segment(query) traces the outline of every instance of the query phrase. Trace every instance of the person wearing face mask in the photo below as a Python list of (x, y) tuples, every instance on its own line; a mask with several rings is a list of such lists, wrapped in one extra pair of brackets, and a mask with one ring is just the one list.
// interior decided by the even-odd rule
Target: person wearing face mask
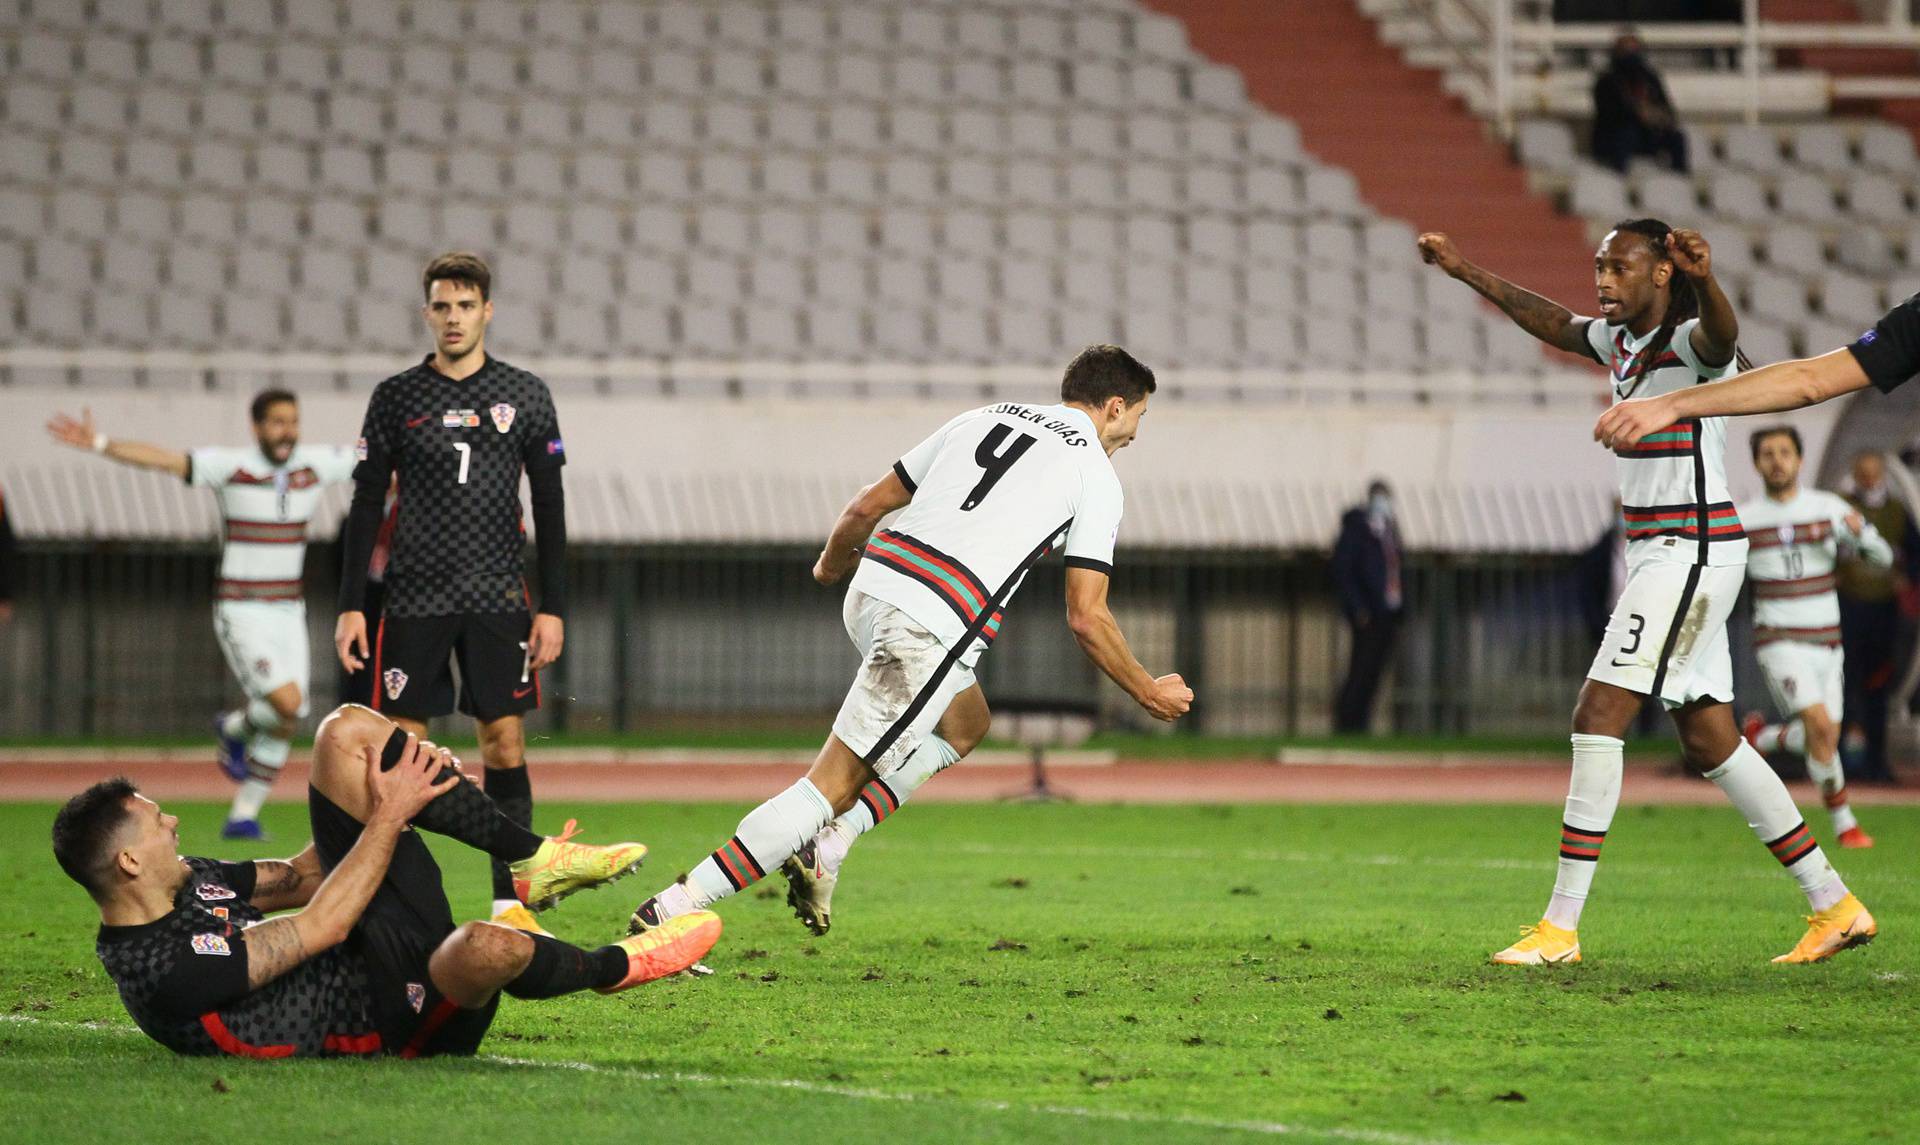
[(1624, 174), (1632, 158), (1643, 155), (1663, 158), (1672, 169), (1683, 174), (1688, 172), (1687, 141), (1662, 80), (1647, 60), (1640, 39), (1630, 32), (1621, 35), (1611, 49), (1608, 67), (1596, 77), (1593, 89), (1594, 112), (1591, 141), (1594, 160)]
[(1390, 487), (1383, 479), (1371, 482), (1365, 502), (1346, 511), (1332, 555), (1332, 576), (1353, 637), (1349, 669), (1335, 702), (1334, 725), (1336, 733), (1363, 733), (1370, 731), (1374, 703), (1381, 677), (1392, 656), (1404, 608), (1401, 561), (1403, 552)]
[(1845, 658), (1845, 704), (1865, 741), (1855, 778), (1871, 781), (1891, 781), (1886, 749), (1889, 692), (1899, 671), (1895, 651), (1905, 626), (1900, 613), (1900, 598), (1908, 583), (1905, 570), (1920, 566), (1920, 533), (1905, 505), (1890, 495), (1883, 457), (1869, 450), (1854, 457), (1851, 473), (1853, 490), (1846, 498), (1858, 514), (1891, 545), (1900, 558), (1889, 568), (1858, 559), (1842, 560), (1836, 568), (1836, 588), (1840, 600), (1842, 644)]

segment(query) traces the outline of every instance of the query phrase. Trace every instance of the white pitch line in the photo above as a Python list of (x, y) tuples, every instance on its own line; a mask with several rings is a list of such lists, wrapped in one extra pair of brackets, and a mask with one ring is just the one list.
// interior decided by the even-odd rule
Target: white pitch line
[[(1178, 1114), (1163, 1114), (1055, 1105), (1024, 1106), (1004, 1101), (976, 1100), (822, 1083), (802, 1079), (731, 1077), (694, 1072), (660, 1071), (566, 1060), (551, 1060), (482, 1054), (472, 1060), (509, 1067), (556, 1070), (622, 1077), (637, 1081), (781, 1090), (861, 1101), (956, 1106), (985, 1112), (1041, 1115), (1134, 1124), (1185, 1127), (1268, 1136), (1285, 1136), (1380, 1145), (1454, 1145), (1444, 1139), (1416, 1137), (1392, 1132), (1333, 1127), (1318, 1128), (1261, 1120), (1229, 1120)], [(115, 1024), (45, 1019), (23, 1014), (0, 1014), (0, 1022), (120, 1036), (140, 1034), (136, 1027)]]

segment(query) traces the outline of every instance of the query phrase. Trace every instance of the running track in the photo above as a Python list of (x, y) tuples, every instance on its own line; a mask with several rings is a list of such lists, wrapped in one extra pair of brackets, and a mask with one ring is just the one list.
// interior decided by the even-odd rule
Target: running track
[[(1441, 763), (1404, 756), (1341, 756), (1333, 753), (1286, 761), (1068, 761), (1048, 766), (1048, 778), (1055, 793), (1086, 803), (1483, 803), (1560, 805), (1565, 798), (1567, 764), (1556, 760), (1481, 761), (1444, 757)], [(804, 761), (783, 753), (693, 761), (658, 752), (616, 754), (543, 750), (529, 753), (542, 800), (754, 803), (790, 784), (805, 771)], [(214, 766), (208, 752), (169, 751), (86, 753), (16, 750), (0, 753), (0, 801), (60, 801), (99, 778), (125, 773), (156, 799), (225, 800), (233, 786)], [(988, 802), (1023, 794), (1030, 783), (1030, 770), (1015, 758), (971, 760), (937, 777), (916, 798), (931, 802)], [(1622, 801), (1629, 804), (1720, 804), (1724, 799), (1712, 785), (1659, 766), (1629, 766)], [(1849, 793), (1856, 804), (1920, 804), (1920, 787), (1854, 787)], [(292, 799), (306, 785), (307, 763), (298, 756), (286, 768), (277, 794)], [(1792, 784), (1796, 800), (1817, 805), (1819, 798), (1808, 784)]]

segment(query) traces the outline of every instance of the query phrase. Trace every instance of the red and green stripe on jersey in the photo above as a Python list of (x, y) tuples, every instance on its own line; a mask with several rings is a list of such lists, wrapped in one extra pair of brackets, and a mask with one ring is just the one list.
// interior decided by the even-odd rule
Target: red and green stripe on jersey
[(1694, 451), (1698, 438), (1698, 424), (1697, 420), (1690, 419), (1675, 423), (1644, 437), (1635, 445), (1615, 450), (1616, 457), (1636, 459), (1661, 459), (1688, 456)]
[(290, 522), (259, 521), (229, 518), (225, 522), (227, 543), (268, 544), (301, 544), (306, 540), (306, 521)]
[(1615, 333), (1614, 348), (1609, 365), (1615, 384), (1629, 382), (1635, 375), (1644, 376), (1654, 370), (1670, 366), (1683, 364), (1677, 352), (1669, 345), (1643, 366), (1637, 359), (1637, 354), (1627, 346), (1627, 331), (1623, 328)]
[(1782, 642), (1810, 644), (1831, 647), (1839, 647), (1841, 639), (1839, 626), (1807, 627), (1755, 626), (1753, 634), (1755, 648)]
[(1831, 521), (1821, 520), (1807, 523), (1752, 530), (1748, 535), (1749, 543), (1753, 548), (1758, 549), (1825, 542), (1834, 534)]
[[(1657, 537), (1670, 536), (1698, 540), (1702, 506), (1696, 504), (1656, 506), (1623, 506), (1622, 511), (1628, 542)], [(1737, 541), (1744, 539), (1746, 534), (1734, 505), (1730, 501), (1706, 505), (1707, 535), (1710, 542)]]
[[(958, 560), (911, 536), (894, 530), (880, 530), (871, 540), (863, 554), (863, 558), (926, 586), (965, 623), (971, 625), (989, 605), (992, 595), (981, 580)], [(980, 640), (990, 645), (1000, 632), (1002, 613), (996, 608), (981, 629)]]
[(1822, 595), (1836, 591), (1836, 577), (1831, 573), (1795, 579), (1768, 580), (1757, 578), (1750, 571), (1749, 577), (1755, 600), (1769, 600), (1802, 598)]

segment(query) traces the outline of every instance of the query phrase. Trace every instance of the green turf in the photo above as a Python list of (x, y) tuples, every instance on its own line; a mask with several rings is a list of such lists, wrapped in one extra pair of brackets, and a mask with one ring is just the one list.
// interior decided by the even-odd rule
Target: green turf
[[(1769, 965), (1797, 937), (1802, 904), (1788, 879), (1728, 808), (1627, 809), (1614, 825), (1587, 924), (1585, 965), (1524, 971), (1484, 964), (1542, 904), (1551, 881), (1556, 812), (1550, 808), (1305, 808), (911, 807), (862, 844), (848, 865), (831, 937), (804, 937), (780, 903), (749, 896), (723, 905), (728, 925), (709, 980), (664, 982), (619, 997), (505, 1004), (486, 1052), (514, 1061), (268, 1063), (175, 1059), (132, 1031), (91, 951), (92, 907), (46, 858), (47, 806), (0, 806), (0, 850), (15, 878), (0, 911), (0, 1089), (12, 1095), (0, 1138), (41, 1142), (177, 1140), (235, 1125), (267, 1141), (438, 1138), (454, 1125), (554, 1141), (1189, 1141), (1245, 1139), (1286, 1125), (1302, 1140), (1505, 1142), (1689, 1141), (1920, 1141), (1916, 918), (1920, 809), (1866, 809), (1880, 848), (1837, 858), (1884, 925), (1879, 943), (1813, 968)], [(552, 806), (541, 819), (577, 813), (591, 838), (633, 834), (656, 846), (646, 877), (572, 900), (548, 918), (563, 936), (586, 940), (613, 932), (636, 899), (730, 834), (741, 807)], [(437, 843), (460, 913), (483, 909), (482, 862)], [(212, 840), (216, 807), (182, 807), (188, 849), (238, 855)], [(268, 825), (294, 841), (299, 809), (276, 805)]]

